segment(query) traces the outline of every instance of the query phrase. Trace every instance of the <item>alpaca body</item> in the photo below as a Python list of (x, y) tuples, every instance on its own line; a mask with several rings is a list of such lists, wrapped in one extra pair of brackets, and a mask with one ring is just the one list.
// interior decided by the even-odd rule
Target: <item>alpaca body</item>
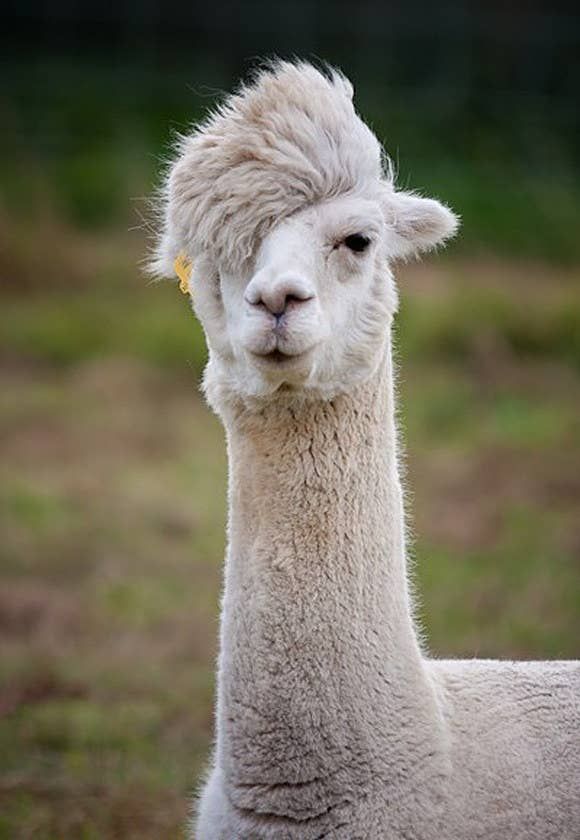
[(436, 686), (450, 741), (449, 756), (453, 771), (450, 783), (448, 831), (439, 836), (463, 840), (578, 840), (580, 834), (580, 663), (563, 661), (543, 662), (519, 662), (484, 660), (425, 661)]
[(439, 245), (456, 232), (457, 217), (437, 201), (397, 190), (377, 139), (354, 111), (352, 85), (338, 72), (321, 73), (309, 65), (280, 62), (231, 97), (197, 130), (183, 138), (166, 184), (164, 226), (152, 269), (170, 275), (176, 256), (194, 263), (189, 285), (209, 346), (204, 393), (226, 426), (229, 461), (229, 524), (222, 613), (214, 764), (199, 804), (195, 838), (204, 840), (580, 840), (580, 673), (578, 663), (433, 662), (422, 655), (414, 625), (407, 580), (403, 502), (398, 470), (390, 335), (398, 300), (391, 263)]

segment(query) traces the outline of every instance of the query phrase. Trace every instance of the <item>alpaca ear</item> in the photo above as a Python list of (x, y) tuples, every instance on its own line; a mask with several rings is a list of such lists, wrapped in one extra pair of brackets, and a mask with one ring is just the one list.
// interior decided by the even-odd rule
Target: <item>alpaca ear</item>
[(454, 235), (459, 225), (459, 219), (448, 207), (433, 199), (423, 198), (411, 193), (390, 191), (383, 197), (383, 206), (389, 239), (388, 244), (391, 257), (404, 259), (432, 249), (446, 241)]

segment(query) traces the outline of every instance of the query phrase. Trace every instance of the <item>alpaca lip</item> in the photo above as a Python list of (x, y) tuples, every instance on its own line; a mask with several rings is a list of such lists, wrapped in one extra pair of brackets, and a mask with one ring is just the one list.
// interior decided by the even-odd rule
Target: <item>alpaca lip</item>
[(302, 357), (304, 353), (289, 354), (284, 352), (277, 348), (267, 353), (251, 353), (255, 358), (261, 362), (266, 362), (275, 365), (286, 365)]
[(269, 353), (264, 358), (270, 361), (277, 363), (283, 363), (294, 357), (290, 356), (277, 349)]

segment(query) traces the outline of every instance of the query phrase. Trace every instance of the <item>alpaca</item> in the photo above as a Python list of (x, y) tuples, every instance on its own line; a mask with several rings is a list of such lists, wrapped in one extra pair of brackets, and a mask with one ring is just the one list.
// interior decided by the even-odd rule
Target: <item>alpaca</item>
[(576, 840), (580, 835), (580, 666), (572, 662), (438, 661), (423, 653), (414, 624), (406, 570), (404, 513), (398, 467), (390, 334), (398, 300), (391, 268), (395, 260), (438, 246), (456, 231), (457, 218), (439, 202), (398, 191), (377, 139), (354, 111), (351, 84), (337, 71), (322, 72), (305, 63), (276, 62), (230, 98), (193, 133), (182, 138), (163, 195), (164, 224), (152, 266), (157, 275), (171, 275), (175, 259), (184, 254), (193, 267), (189, 283), (195, 311), (203, 326), (210, 351), (203, 390), (225, 425), (229, 460), (229, 526), (222, 611), (214, 762), (198, 803), (195, 836), (198, 840)]

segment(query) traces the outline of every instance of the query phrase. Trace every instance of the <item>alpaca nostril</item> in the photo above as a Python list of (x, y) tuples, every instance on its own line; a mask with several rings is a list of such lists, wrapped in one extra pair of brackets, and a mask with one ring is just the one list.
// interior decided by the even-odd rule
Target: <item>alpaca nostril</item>
[(307, 291), (303, 294), (299, 294), (293, 293), (286, 295), (285, 302), (285, 308), (287, 308), (290, 303), (304, 303), (313, 298), (313, 294), (309, 294)]
[(294, 304), (299, 305), (313, 298), (312, 294), (306, 297), (291, 293), (286, 295), (282, 302), (281, 307), (278, 311), (270, 310), (273, 315), (278, 319)]
[(302, 281), (296, 281), (291, 284), (284, 282), (276, 284), (266, 285), (261, 287), (250, 284), (244, 296), (246, 302), (252, 306), (263, 308), (278, 319), (287, 312), (288, 308), (294, 308), (305, 303), (314, 297), (313, 290)]

